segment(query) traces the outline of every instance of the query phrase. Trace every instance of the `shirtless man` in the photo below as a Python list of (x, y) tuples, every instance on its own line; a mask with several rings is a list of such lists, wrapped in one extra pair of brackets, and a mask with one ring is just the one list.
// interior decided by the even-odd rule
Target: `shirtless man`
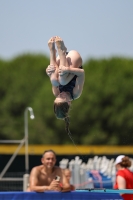
[[(52, 150), (48, 150), (46, 151), (45, 151), (41, 159), (42, 165), (37, 166), (32, 169), (30, 174), (29, 189), (31, 191), (41, 192), (50, 191), (70, 191), (70, 185), (67, 180), (61, 168), (57, 166), (55, 166), (56, 160), (56, 155), (54, 151)], [(55, 177), (60, 177), (60, 180), (55, 180)]]

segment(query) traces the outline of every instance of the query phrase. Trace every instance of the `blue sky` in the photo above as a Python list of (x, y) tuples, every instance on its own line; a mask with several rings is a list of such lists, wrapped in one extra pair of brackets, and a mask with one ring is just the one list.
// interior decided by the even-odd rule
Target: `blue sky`
[(47, 44), (48, 39), (52, 36), (57, 35), (63, 38), (68, 50), (74, 49), (79, 51), (84, 61), (89, 58), (99, 58), (117, 56), (133, 57), (133, 0), (66, 0), (68, 1), (60, 0), (0, 0), (0, 57), (4, 59), (9, 59), (24, 53), (41, 53), (49, 55), (49, 50)]

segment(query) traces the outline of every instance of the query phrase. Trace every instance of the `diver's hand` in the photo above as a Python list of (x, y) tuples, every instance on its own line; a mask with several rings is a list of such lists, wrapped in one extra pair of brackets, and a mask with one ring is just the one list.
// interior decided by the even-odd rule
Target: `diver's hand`
[(60, 76), (65, 75), (63, 74), (69, 73), (69, 67), (61, 66), (59, 66), (58, 72)]
[(49, 76), (51, 76), (52, 73), (55, 72), (56, 68), (54, 65), (49, 65), (46, 69), (46, 74)]

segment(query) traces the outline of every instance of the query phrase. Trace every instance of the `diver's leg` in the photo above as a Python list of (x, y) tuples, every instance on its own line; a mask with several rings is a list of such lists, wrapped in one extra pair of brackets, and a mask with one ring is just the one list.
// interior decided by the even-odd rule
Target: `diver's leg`
[(58, 66), (56, 62), (56, 53), (55, 44), (55, 40), (53, 36), (48, 42), (49, 49), (50, 51), (50, 64), (46, 70), (46, 72), (50, 78), (50, 80), (53, 86), (57, 86), (59, 85), (58, 76)]

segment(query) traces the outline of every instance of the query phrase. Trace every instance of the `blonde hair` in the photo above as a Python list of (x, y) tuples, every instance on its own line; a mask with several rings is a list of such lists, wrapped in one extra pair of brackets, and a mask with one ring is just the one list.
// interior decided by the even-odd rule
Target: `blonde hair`
[(54, 112), (57, 118), (59, 119), (63, 119), (65, 122), (65, 128), (67, 133), (69, 134), (70, 130), (69, 132), (69, 116), (68, 116), (70, 105), (66, 102), (57, 102), (59, 103), (55, 102), (54, 103)]

